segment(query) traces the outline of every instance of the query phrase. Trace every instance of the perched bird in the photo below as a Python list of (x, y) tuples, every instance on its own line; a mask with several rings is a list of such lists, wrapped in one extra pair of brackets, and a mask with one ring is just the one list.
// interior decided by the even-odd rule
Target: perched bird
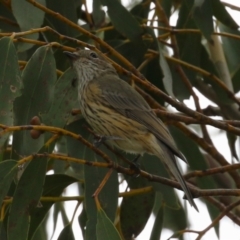
[(167, 165), (174, 176), (178, 180), (190, 203), (196, 210), (198, 210), (191, 193), (182, 176), (177, 165), (175, 155), (186, 162), (185, 157), (180, 153), (175, 144), (173, 139), (161, 120), (157, 117), (143, 97), (132, 87), (120, 78), (112, 65), (107, 61), (103, 55), (90, 50), (80, 50), (76, 52), (64, 52), (70, 59), (77, 74), (78, 84), (78, 96), (81, 112), (86, 120), (97, 134), (109, 143), (126, 152), (137, 154), (142, 154), (146, 153), (155, 155)]

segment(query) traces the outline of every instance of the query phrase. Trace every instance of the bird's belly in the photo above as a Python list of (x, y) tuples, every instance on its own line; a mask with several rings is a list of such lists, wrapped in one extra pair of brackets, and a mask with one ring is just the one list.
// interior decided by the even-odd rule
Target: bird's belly
[(132, 138), (128, 138), (130, 139), (116, 140), (110, 140), (109, 143), (113, 145), (119, 149), (124, 151), (128, 153), (135, 154), (143, 154), (147, 151), (146, 150), (143, 144), (139, 141)]
[(146, 127), (136, 121), (129, 118), (107, 107), (101, 106), (102, 107), (92, 105), (90, 108), (85, 108), (82, 112), (84, 117), (93, 129), (95, 133), (106, 138), (106, 142), (124, 151), (129, 153), (140, 154), (146, 152), (146, 144), (148, 135), (150, 134)]

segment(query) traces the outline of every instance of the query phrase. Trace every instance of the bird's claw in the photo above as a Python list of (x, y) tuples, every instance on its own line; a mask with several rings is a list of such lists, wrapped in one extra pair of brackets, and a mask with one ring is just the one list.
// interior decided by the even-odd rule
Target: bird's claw
[(140, 170), (140, 163), (139, 165), (138, 161), (141, 155), (139, 155), (141, 154), (137, 155), (137, 157), (131, 162), (130, 169), (134, 171), (134, 175), (132, 176), (137, 177), (140, 175), (141, 168)]
[(107, 140), (105, 136), (95, 136), (93, 141), (93, 145), (97, 148), (104, 142)]

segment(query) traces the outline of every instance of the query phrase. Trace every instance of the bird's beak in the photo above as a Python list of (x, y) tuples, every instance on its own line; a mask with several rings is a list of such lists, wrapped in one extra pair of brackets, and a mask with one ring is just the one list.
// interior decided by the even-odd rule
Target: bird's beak
[(65, 51), (63, 52), (66, 56), (67, 54), (67, 57), (71, 60), (75, 60), (79, 58), (79, 57), (76, 53), (72, 52)]

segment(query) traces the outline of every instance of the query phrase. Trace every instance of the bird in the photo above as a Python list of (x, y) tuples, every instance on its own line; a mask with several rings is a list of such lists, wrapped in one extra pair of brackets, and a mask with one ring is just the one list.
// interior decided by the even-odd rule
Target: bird
[(146, 153), (157, 156), (170, 170), (170, 171), (179, 183), (187, 198), (191, 206), (198, 210), (190, 190), (182, 176), (176, 161), (176, 156), (187, 163), (187, 161), (182, 153), (178, 149), (170, 133), (164, 124), (157, 116), (143, 97), (130, 85), (127, 82), (120, 78), (112, 64), (106, 58), (103, 54), (92, 50), (82, 49), (74, 52), (64, 51), (64, 53), (70, 60), (71, 64), (77, 75), (77, 82), (78, 97), (81, 113), (85, 119), (92, 128), (94, 132), (108, 143), (128, 153), (140, 155)]

